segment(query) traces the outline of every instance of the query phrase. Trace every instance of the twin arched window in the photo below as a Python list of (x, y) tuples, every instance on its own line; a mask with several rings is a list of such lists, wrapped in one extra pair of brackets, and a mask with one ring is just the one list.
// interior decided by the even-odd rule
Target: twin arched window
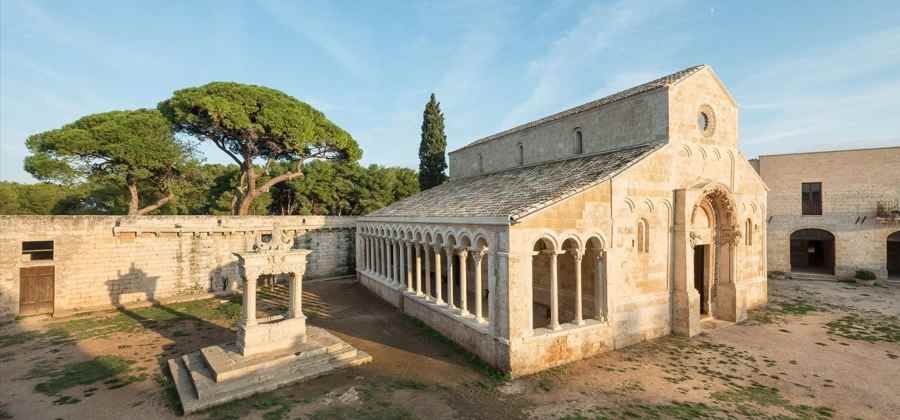
[(637, 248), (639, 253), (648, 253), (650, 248), (649, 241), (649, 226), (646, 220), (642, 218), (638, 221), (637, 226), (637, 235), (636, 239), (637, 243)]

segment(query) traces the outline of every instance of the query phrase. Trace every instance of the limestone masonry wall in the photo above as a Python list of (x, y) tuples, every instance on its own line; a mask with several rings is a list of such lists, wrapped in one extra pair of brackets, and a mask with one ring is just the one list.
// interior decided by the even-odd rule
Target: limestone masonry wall
[[(768, 269), (775, 271), (791, 272), (790, 251), (790, 235), (800, 229), (820, 229), (830, 232), (835, 237), (835, 275), (840, 276), (852, 276), (857, 269), (871, 270), (880, 278), (886, 278), (887, 236), (900, 230), (900, 223), (880, 221), (875, 216), (878, 201), (895, 202), (900, 199), (900, 147), (885, 148), (760, 156), (758, 164), (761, 176), (770, 188), (768, 196)], [(801, 215), (801, 185), (805, 182), (820, 182), (822, 186), (822, 215)]]
[[(293, 216), (150, 216), (134, 217), (108, 216), (0, 216), (0, 319), (19, 314), (20, 270), (29, 267), (53, 265), (55, 270), (53, 311), (56, 315), (144, 301), (194, 296), (226, 291), (238, 278), (235, 252), (249, 250), (258, 234), (269, 233), (275, 222), (295, 236), (299, 247), (312, 249), (304, 280), (346, 275), (355, 272), (355, 217)], [(23, 252), (24, 241), (53, 241), (53, 260), (34, 260)]]

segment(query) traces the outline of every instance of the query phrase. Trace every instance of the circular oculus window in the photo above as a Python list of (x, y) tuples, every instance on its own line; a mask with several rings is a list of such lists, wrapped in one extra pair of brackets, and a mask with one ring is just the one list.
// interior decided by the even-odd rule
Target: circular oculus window
[(715, 117), (714, 113), (712, 109), (709, 105), (701, 105), (698, 115), (697, 124), (698, 128), (705, 137), (709, 137), (714, 133), (715, 127)]

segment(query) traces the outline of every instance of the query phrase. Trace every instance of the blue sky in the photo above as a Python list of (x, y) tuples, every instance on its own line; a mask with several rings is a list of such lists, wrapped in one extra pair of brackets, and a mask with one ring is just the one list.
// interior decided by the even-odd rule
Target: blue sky
[[(417, 1), (209, 1), (169, 2), (89, 1), (73, 2), (0, 0), (0, 180), (34, 181), (22, 168), (27, 136), (96, 112), (154, 106), (177, 89), (223, 79), (274, 87), (315, 106), (356, 138), (364, 151), (363, 162), (416, 167), (422, 110), (429, 94), (435, 91), (445, 114), (450, 151), (475, 139), (695, 64), (711, 64), (741, 105), (741, 145), (747, 156), (798, 151), (900, 145), (900, 9), (894, 1), (829, 2), (631, 1), (605, 2), (573, 1)], [(205, 146), (207, 161), (226, 162), (218, 150)]]

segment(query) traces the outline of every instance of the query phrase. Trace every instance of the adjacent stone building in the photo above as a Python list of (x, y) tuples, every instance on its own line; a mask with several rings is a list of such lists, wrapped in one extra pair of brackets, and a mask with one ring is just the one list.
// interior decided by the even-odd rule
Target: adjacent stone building
[(16, 315), (51, 314), (56, 315), (171, 299), (190, 299), (233, 290), (239, 282), (236, 253), (251, 249), (258, 236), (271, 233), (274, 223), (295, 235), (298, 246), (312, 251), (307, 264), (305, 280), (352, 274), (354, 270), (354, 232), (356, 219), (351, 217), (293, 216), (143, 216), (135, 217), (113, 216), (0, 216), (0, 319)]
[(442, 333), (496, 367), (522, 375), (671, 333), (691, 336), (700, 332), (702, 318), (740, 321), (750, 309), (766, 303), (766, 187), (738, 148), (738, 105), (709, 66), (695, 66), (612, 95), (485, 138), (450, 153), (450, 181), (361, 218), (357, 225), (357, 274), (360, 281), (379, 296)]
[(793, 273), (796, 277), (852, 277), (856, 270), (869, 270), (881, 278), (900, 278), (900, 163), (900, 146), (868, 149), (772, 155), (765, 155), (752, 162), (770, 189), (768, 197), (768, 252), (769, 270)]

